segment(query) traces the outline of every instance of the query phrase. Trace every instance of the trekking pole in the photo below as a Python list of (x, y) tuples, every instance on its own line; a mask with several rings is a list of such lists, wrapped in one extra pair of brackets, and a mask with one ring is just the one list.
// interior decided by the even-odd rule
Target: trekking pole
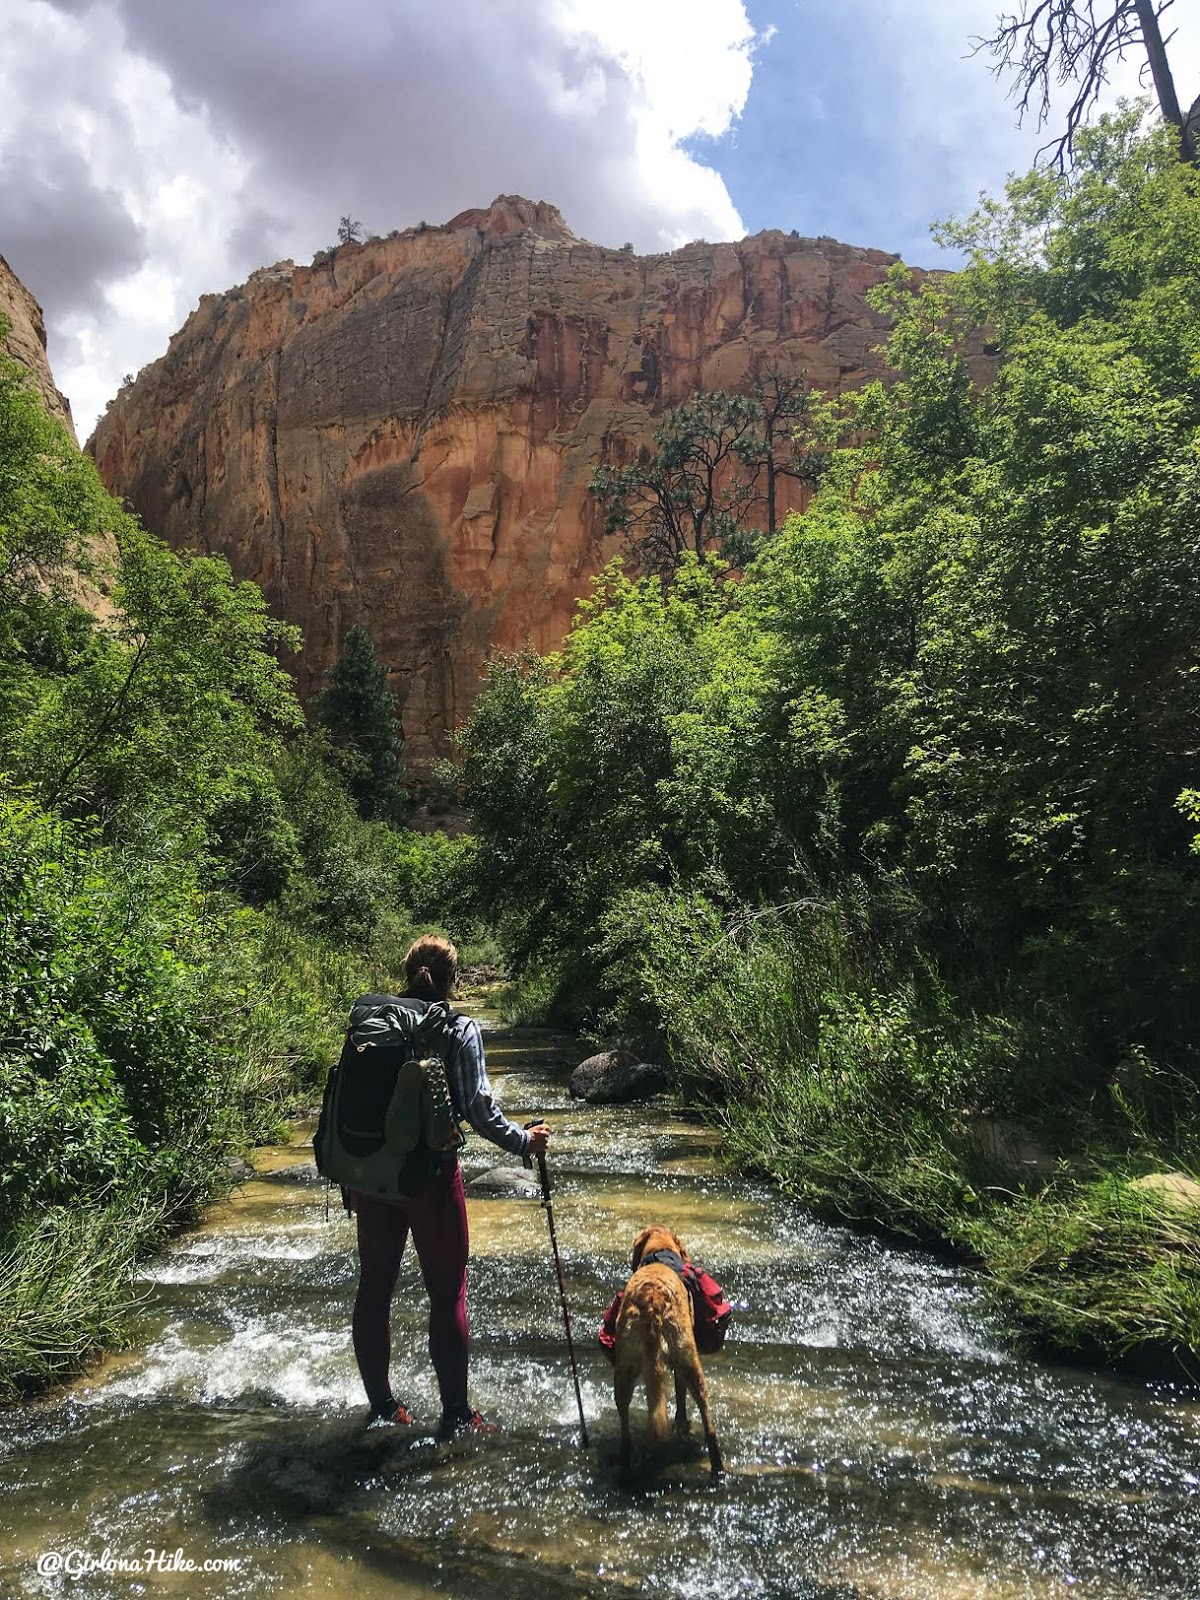
[[(589, 1443), (580, 1386), (577, 1362), (573, 1345), (570, 1319), (563, 1272), (556, 1234), (546, 1156), (539, 1152), (537, 1160), (542, 1196), (541, 1203), (546, 1213), (553, 1256), (556, 1270), (569, 1359), (571, 1367), (580, 1421), (582, 1447), (586, 1449)], [(532, 1167), (531, 1159), (527, 1154), (523, 1159), (527, 1169)], [(537, 1122), (526, 1125), (534, 1126)]]

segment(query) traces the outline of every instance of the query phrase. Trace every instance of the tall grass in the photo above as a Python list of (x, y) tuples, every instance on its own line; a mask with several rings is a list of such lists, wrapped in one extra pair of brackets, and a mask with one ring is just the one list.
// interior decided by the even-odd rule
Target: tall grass
[(1109, 1172), (1083, 1181), (1064, 1178), (1011, 1204), (990, 1208), (963, 1228), (990, 1273), (999, 1295), (1024, 1327), (1056, 1347), (1104, 1357), (1120, 1356), (1149, 1344), (1181, 1357), (1194, 1374), (1198, 1366), (1187, 1355), (1200, 1353), (1200, 1207), (1138, 1186), (1123, 1172)]
[(55, 1207), (18, 1225), (0, 1244), (0, 1404), (71, 1374), (101, 1351), (119, 1343), (130, 1313), (142, 1299), (133, 1281), (137, 1257), (163, 1230), (163, 1208), (143, 1200), (121, 1197), (88, 1209)]
[(935, 973), (876, 941), (853, 893), (847, 901), (800, 902), (727, 921), (703, 899), (644, 894), (626, 905), (606, 936), (605, 952), (616, 969), (639, 972), (631, 1012), (655, 1019), (682, 1095), (722, 1124), (729, 1158), (823, 1212), (949, 1244), (984, 1267), (1018, 1323), (1055, 1348), (1114, 1358), (1143, 1343), (1200, 1351), (1200, 1209), (1135, 1186), (1137, 1174), (1186, 1163), (1196, 1124), (1196, 1098), (1185, 1081), (1133, 1061), (1105, 1105), (1074, 1101), (1070, 1070), (1051, 1071), (1046, 1052), (1062, 1042), (1051, 1027), (1000, 1015), (966, 1015), (951, 1002)]

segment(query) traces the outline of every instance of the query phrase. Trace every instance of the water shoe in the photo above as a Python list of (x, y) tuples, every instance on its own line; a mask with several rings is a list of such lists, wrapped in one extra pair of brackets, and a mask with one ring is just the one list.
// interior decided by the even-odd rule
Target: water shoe
[(464, 1408), (460, 1410), (443, 1413), (439, 1430), (440, 1437), (447, 1439), (453, 1438), (467, 1432), (482, 1433), (489, 1433), (497, 1431), (496, 1425), (489, 1422), (476, 1410)]
[(368, 1427), (381, 1425), (412, 1426), (413, 1418), (405, 1405), (391, 1399), (384, 1406), (373, 1408), (368, 1421)]

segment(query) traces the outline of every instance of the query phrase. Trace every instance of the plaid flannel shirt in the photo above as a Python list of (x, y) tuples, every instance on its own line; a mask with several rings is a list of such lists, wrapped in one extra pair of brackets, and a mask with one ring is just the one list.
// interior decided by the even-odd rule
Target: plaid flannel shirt
[(530, 1141), (529, 1134), (506, 1117), (495, 1102), (486, 1071), (482, 1034), (478, 1022), (459, 1015), (454, 1022), (456, 1041), (445, 1060), (451, 1095), (456, 1111), (482, 1136), (510, 1153), (523, 1156), (527, 1153)]

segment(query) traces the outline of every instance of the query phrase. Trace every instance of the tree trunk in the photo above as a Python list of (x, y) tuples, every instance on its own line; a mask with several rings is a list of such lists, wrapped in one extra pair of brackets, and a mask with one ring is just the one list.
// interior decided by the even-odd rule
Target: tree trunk
[(1164, 118), (1179, 130), (1183, 157), (1190, 161), (1196, 161), (1196, 151), (1189, 124), (1185, 124), (1166, 54), (1153, 0), (1133, 0), (1150, 65), (1161, 112)]

